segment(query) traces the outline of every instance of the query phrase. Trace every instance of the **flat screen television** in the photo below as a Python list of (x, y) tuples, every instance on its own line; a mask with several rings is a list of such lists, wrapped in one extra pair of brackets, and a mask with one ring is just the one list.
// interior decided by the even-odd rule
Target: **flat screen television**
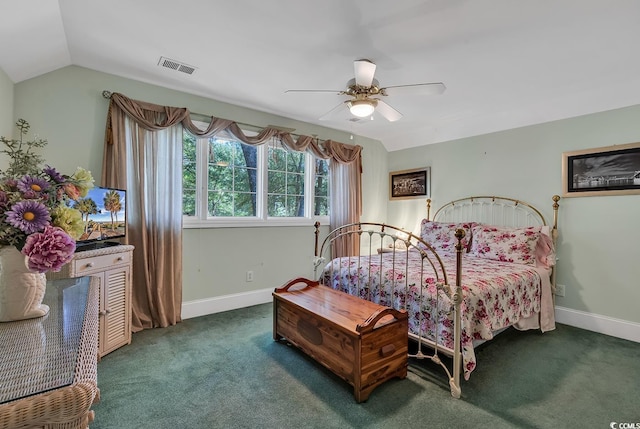
[(113, 243), (106, 241), (125, 237), (127, 228), (126, 205), (126, 190), (104, 187), (95, 187), (90, 189), (86, 197), (72, 203), (71, 206), (79, 210), (82, 214), (84, 226), (84, 232), (77, 240), (77, 251), (86, 250), (96, 248)]

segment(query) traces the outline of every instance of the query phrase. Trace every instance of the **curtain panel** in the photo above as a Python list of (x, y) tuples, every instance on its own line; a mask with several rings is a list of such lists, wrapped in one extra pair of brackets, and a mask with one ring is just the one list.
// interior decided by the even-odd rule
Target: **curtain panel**
[[(320, 142), (317, 138), (301, 135), (294, 138), (291, 133), (270, 127), (263, 128), (256, 136), (246, 136), (237, 122), (212, 116), (206, 129), (202, 130), (193, 123), (188, 109), (159, 105), (131, 99), (119, 93), (112, 93), (107, 114), (102, 176), (102, 183), (106, 186), (126, 189), (132, 194), (139, 196), (138, 207), (148, 207), (150, 198), (142, 178), (154, 174), (145, 171), (152, 167), (140, 153), (154, 150), (153, 146), (158, 144), (156, 139), (141, 131), (154, 132), (171, 128), (185, 129), (197, 137), (211, 137), (223, 131), (229, 132), (245, 144), (258, 145), (275, 140), (294, 151), (308, 151), (316, 157), (329, 160), (332, 183), (330, 191), (332, 207), (330, 217), (331, 228), (359, 221), (362, 209), (361, 192), (361, 146), (345, 144), (330, 140)], [(152, 219), (149, 211), (133, 217), (129, 226), (130, 230), (140, 232), (127, 235), (128, 242), (135, 246), (133, 273), (133, 330), (168, 326), (181, 321), (182, 282), (177, 269), (168, 277), (165, 270), (152, 266), (160, 261), (163, 267), (182, 267), (181, 234), (176, 234), (174, 226), (158, 223), (158, 218)], [(177, 176), (169, 179), (173, 183), (180, 182), (179, 193), (181, 197), (181, 169), (171, 168), (165, 173)], [(160, 236), (164, 237), (165, 246), (150, 246)], [(172, 144), (182, 148), (182, 139), (174, 136)], [(181, 217), (181, 209), (176, 213), (165, 213), (170, 218)], [(335, 249), (337, 256), (342, 256), (347, 248)], [(132, 125), (126, 121), (132, 121), (139, 130), (132, 134)], [(173, 210), (164, 206), (156, 209)], [(134, 193), (130, 186), (138, 187)], [(170, 241), (170, 250), (165, 248)]]
[(182, 141), (183, 132), (180, 124), (154, 131), (144, 129), (130, 117), (125, 117), (126, 134), (126, 151), (128, 202), (128, 216), (130, 220), (127, 235), (134, 246), (132, 302), (132, 327), (133, 331), (154, 327), (165, 327), (181, 321), (182, 290), (182, 146), (175, 143)]

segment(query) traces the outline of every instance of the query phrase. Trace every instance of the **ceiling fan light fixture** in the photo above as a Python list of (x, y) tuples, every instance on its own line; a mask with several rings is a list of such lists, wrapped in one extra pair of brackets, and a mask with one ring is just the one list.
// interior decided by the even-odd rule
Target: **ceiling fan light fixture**
[(374, 100), (355, 100), (348, 103), (350, 112), (355, 116), (363, 118), (372, 115), (375, 109), (377, 102)]

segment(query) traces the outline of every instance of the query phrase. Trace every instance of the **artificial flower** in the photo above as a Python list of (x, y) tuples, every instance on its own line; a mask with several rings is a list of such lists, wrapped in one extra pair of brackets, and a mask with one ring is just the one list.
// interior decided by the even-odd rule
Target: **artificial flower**
[(85, 228), (81, 213), (79, 210), (64, 206), (58, 206), (51, 210), (52, 222), (53, 225), (62, 229), (74, 239), (78, 239), (83, 233)]
[(51, 216), (45, 205), (37, 201), (29, 200), (16, 202), (6, 213), (6, 222), (28, 235), (40, 231), (51, 222)]
[(57, 183), (61, 183), (65, 182), (65, 179), (63, 175), (59, 173), (56, 169), (48, 165), (47, 164), (43, 171), (52, 180)]
[(27, 237), (25, 245), (22, 250), (23, 254), (28, 257), (28, 268), (32, 271), (43, 273), (50, 271), (58, 272), (64, 264), (68, 263), (72, 258), (76, 247), (75, 242), (65, 231), (60, 228), (51, 226), (46, 226), (42, 232), (32, 234)]
[(75, 184), (71, 183), (66, 183), (64, 186), (64, 191), (67, 196), (72, 200), (77, 201), (80, 197), (80, 190)]
[(27, 175), (18, 180), (17, 184), (17, 188), (21, 191), (25, 193), (32, 192), (38, 194), (49, 189), (50, 185), (47, 181), (39, 177), (29, 176)]
[(76, 187), (77, 187), (82, 198), (86, 197), (88, 192), (94, 185), (94, 180), (90, 171), (84, 169), (78, 166), (75, 173), (71, 176), (71, 180)]
[(7, 207), (9, 202), (8, 197), (6, 192), (0, 190), (0, 210), (5, 210)]
[[(72, 258), (75, 248), (75, 240), (81, 236), (85, 228), (81, 211), (72, 206), (93, 187), (93, 178), (90, 172), (79, 167), (72, 176), (63, 175), (49, 165), (42, 169), (37, 168), (43, 159), (31, 150), (43, 146), (47, 141), (40, 139), (24, 142), (0, 137), (0, 141), (7, 146), (7, 150), (2, 151), (11, 157), (9, 169), (0, 172), (0, 245), (10, 245), (15, 247), (27, 256), (27, 264), (30, 269), (43, 273), (50, 270), (57, 271)], [(29, 128), (28, 122), (20, 119), (17, 124), (23, 135)]]

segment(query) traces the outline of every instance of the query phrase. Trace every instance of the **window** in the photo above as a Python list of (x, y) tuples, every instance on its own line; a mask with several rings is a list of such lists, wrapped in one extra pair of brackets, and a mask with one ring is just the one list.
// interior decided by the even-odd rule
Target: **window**
[(233, 226), (257, 224), (307, 224), (317, 220), (328, 224), (329, 206), (329, 186), (328, 161), (314, 158), (311, 154), (290, 150), (276, 141), (256, 146), (244, 144), (230, 134), (222, 133), (210, 138), (196, 138), (185, 131), (183, 141), (183, 213), (186, 225), (216, 225)]

